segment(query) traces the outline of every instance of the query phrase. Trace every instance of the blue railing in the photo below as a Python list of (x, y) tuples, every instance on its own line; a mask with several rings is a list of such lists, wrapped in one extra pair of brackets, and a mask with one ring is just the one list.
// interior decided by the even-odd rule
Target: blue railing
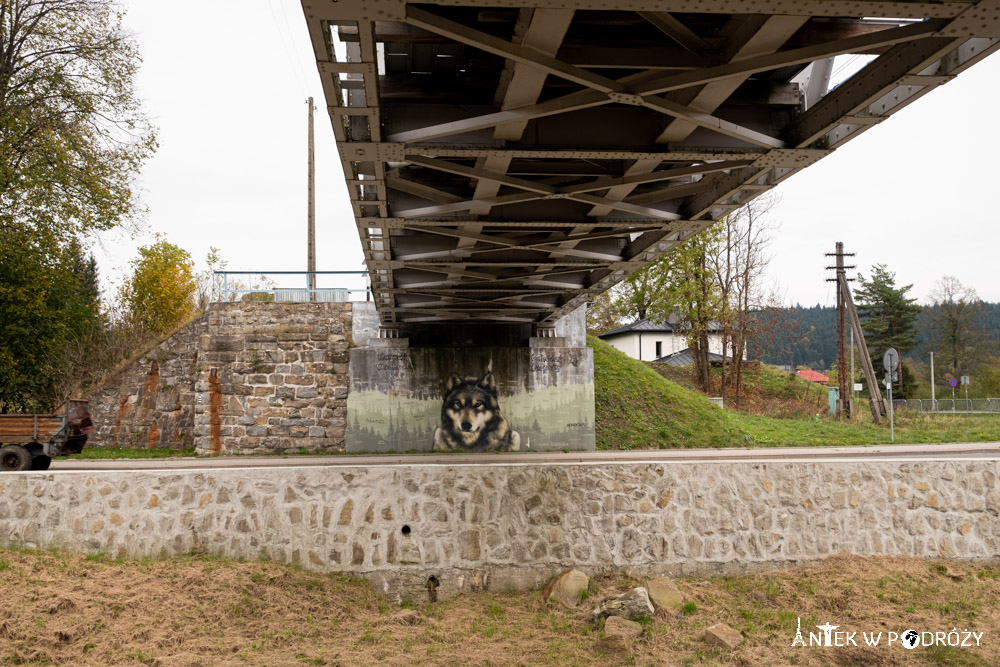
[[(213, 272), (215, 276), (220, 276), (223, 283), (214, 290), (223, 302), (242, 300), (246, 294), (271, 295), (274, 302), (326, 302), (371, 301), (371, 289), (367, 282), (368, 271), (238, 271), (218, 270)], [(304, 276), (305, 287), (275, 286), (268, 276), (294, 276)], [(339, 276), (337, 282), (353, 283), (353, 286), (319, 287), (311, 287), (312, 283), (318, 285), (320, 276)], [(236, 280), (230, 282), (230, 276), (254, 276), (270, 284), (251, 286), (248, 282)], [(315, 276), (315, 283), (309, 279)]]

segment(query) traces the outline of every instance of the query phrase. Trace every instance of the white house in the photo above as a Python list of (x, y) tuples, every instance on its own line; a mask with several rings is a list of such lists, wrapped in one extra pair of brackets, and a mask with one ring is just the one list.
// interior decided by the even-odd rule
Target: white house
[[(687, 349), (688, 345), (685, 333), (679, 326), (679, 319), (675, 314), (671, 314), (667, 321), (662, 323), (656, 323), (643, 319), (598, 335), (601, 339), (633, 358), (646, 361), (655, 361)], [(709, 333), (709, 353), (718, 356), (721, 360), (722, 348), (722, 335), (720, 326), (712, 322)]]

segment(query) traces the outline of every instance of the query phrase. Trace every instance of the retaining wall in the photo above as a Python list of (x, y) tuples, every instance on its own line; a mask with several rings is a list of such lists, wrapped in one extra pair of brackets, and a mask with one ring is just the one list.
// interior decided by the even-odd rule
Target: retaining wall
[(208, 312), (149, 351), (110, 382), (89, 397), (97, 433), (89, 439), (87, 447), (140, 447), (195, 448), (201, 453), (277, 453), (291, 451), (336, 451), (344, 449), (348, 384), (348, 350), (351, 340), (351, 303), (275, 303), (250, 301), (212, 304)]
[(203, 315), (157, 345), (126, 368), (110, 382), (89, 396), (90, 409), (97, 432), (88, 439), (88, 446), (121, 447), (159, 447), (180, 449), (194, 447), (195, 384), (199, 373), (199, 345), (208, 328), (208, 317)]
[(927, 557), (992, 558), (1000, 556), (1000, 494), (998, 462), (958, 461), (926, 463), (657, 463), (518, 465), (447, 465), (209, 470), (185, 472), (7, 473), (0, 477), (0, 545), (105, 553), (114, 557), (166, 557), (193, 552), (251, 559), (264, 557), (320, 571), (344, 571), (368, 577), (390, 600), (423, 599), (430, 576), (437, 577), (443, 598), (466, 590), (538, 586), (558, 570), (575, 566), (592, 574), (610, 570), (683, 574), (737, 572), (775, 568), (798, 561), (843, 552), (863, 555), (903, 554)]

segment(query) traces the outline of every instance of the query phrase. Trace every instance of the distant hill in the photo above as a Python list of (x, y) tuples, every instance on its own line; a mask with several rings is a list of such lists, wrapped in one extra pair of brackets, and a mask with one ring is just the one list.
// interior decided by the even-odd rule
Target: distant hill
[(759, 324), (761, 333), (750, 341), (748, 356), (773, 365), (804, 366), (818, 370), (828, 369), (837, 359), (836, 308), (821, 306), (804, 307), (798, 304), (794, 307), (774, 310), (762, 315)]
[[(778, 310), (761, 322), (763, 333), (752, 340), (748, 352), (750, 358), (776, 365), (804, 366), (818, 370), (829, 369), (837, 357), (836, 308), (818, 305), (806, 307), (798, 305)], [(984, 302), (982, 322), (992, 354), (1000, 353), (1000, 303)], [(926, 305), (917, 322), (917, 346), (910, 356), (925, 360), (930, 350), (929, 319), (933, 308)]]

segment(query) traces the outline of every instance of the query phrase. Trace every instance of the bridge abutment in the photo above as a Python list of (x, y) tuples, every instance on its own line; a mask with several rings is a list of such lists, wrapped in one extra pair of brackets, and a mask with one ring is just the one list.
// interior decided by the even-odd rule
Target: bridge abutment
[(237, 302), (213, 304), (205, 315), (140, 358), (115, 381), (90, 397), (98, 433), (88, 446), (194, 447), (199, 454), (272, 453), (327, 451), (486, 451), (593, 450), (595, 446), (593, 354), (586, 346), (584, 309), (577, 310), (550, 328), (538, 332), (532, 324), (405, 325), (386, 332), (372, 303), (300, 303)]
[(532, 324), (401, 325), (388, 336), (380, 328), (374, 304), (355, 304), (353, 315), (354, 346), (350, 351), (350, 373), (347, 412), (346, 447), (348, 451), (486, 451), (593, 450), (595, 446), (593, 354), (586, 346), (584, 308), (574, 311), (554, 326), (538, 332)]

